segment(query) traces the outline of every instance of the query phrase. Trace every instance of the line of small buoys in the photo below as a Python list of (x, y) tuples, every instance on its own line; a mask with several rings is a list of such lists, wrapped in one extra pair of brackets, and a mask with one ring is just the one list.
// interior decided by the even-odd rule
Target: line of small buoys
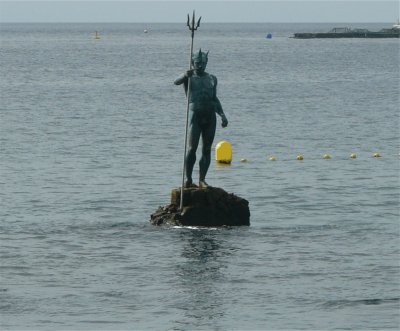
[[(220, 149), (218, 155), (217, 153), (216, 161), (221, 164), (225, 164), (227, 165), (231, 164), (232, 160), (232, 152), (229, 145), (225, 144), (225, 141), (222, 145), (222, 150), (223, 152), (221, 156), (221, 151)], [(295, 160), (300, 161), (302, 161), (306, 159), (303, 154), (298, 154), (296, 155)], [(322, 159), (325, 160), (329, 160), (334, 158), (330, 155), (331, 154), (326, 153), (322, 155)], [(266, 156), (269, 161), (278, 161), (278, 156), (277, 158), (275, 155)], [(382, 157), (381, 153), (377, 152), (372, 154), (373, 159), (374, 158), (378, 158)], [(349, 156), (350, 159), (355, 159), (357, 158), (357, 154), (352, 152)], [(241, 163), (245, 163), (248, 162), (248, 158), (243, 157), (239, 159)], [(316, 158), (312, 158), (313, 161)], [(400, 153), (399, 156), (400, 158)]]
[[(326, 154), (323, 154), (322, 158), (327, 160), (332, 158), (330, 154), (324, 153)], [(304, 156), (301, 154), (297, 154), (296, 159), (297, 160), (304, 160)], [(372, 156), (375, 158), (380, 158), (381, 156), (382, 155), (378, 152), (375, 153), (374, 152)], [(267, 158), (271, 161), (276, 161), (277, 159), (277, 157), (275, 156), (270, 156)], [(357, 157), (356, 153), (351, 153), (349, 157), (352, 159), (356, 159)]]
[[(232, 160), (232, 145), (227, 141), (224, 140), (219, 142), (216, 146), (215, 151), (215, 158), (218, 163), (223, 164), (230, 164)], [(296, 160), (302, 161), (306, 158), (300, 153), (296, 155)], [(332, 158), (330, 154), (326, 153), (322, 155), (322, 159), (328, 160)], [(275, 155), (271, 155), (267, 157), (269, 161), (277, 161), (278, 159)], [(375, 152), (371, 155), (375, 158), (380, 158), (381, 154), (379, 152)], [(356, 159), (357, 157), (356, 153), (352, 152), (349, 156), (350, 159)], [(248, 159), (244, 157), (240, 158), (240, 163), (244, 163), (248, 161)]]
[[(332, 159), (332, 155), (326, 153), (322, 155), (322, 159), (323, 159), (327, 160)], [(297, 154), (295, 159), (299, 161), (305, 160), (303, 154)], [(276, 156), (272, 155), (267, 157), (269, 161), (277, 161), (278, 159)], [(378, 152), (374, 153), (372, 155), (373, 158), (378, 158), (382, 157), (380, 153)], [(350, 159), (355, 159), (357, 158), (357, 154), (355, 153), (351, 153), (349, 156)], [(243, 163), (248, 162), (248, 159), (246, 158), (241, 158), (240, 161), (241, 162)]]

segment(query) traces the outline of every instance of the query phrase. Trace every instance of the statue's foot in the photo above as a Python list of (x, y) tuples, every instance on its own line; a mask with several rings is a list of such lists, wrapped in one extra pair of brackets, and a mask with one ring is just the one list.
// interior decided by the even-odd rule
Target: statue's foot
[(187, 180), (185, 183), (184, 188), (197, 188), (198, 186), (193, 183), (192, 180)]
[(204, 181), (206, 180), (200, 180), (199, 183), (199, 187), (202, 188), (207, 188), (210, 186)]

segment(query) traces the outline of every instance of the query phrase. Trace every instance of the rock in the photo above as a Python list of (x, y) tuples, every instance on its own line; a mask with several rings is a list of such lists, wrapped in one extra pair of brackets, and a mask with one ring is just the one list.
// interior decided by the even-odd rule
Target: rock
[(181, 192), (180, 188), (171, 190), (171, 204), (163, 207), (159, 207), (151, 216), (150, 222), (154, 225), (159, 225), (166, 224), (184, 226), (204, 226), (208, 227), (213, 226), (235, 226), (250, 225), (250, 214), (248, 201), (224, 190), (216, 187), (209, 187), (204, 189), (200, 188), (188, 188), (183, 190), (183, 208), (182, 213), (179, 209)]

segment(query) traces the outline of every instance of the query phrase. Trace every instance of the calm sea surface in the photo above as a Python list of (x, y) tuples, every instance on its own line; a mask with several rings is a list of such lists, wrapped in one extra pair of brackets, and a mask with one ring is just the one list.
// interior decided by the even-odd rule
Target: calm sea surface
[[(1, 242), (0, 325), (1, 330), (29, 329), (46, 330), (273, 330), (396, 329), (400, 327), (399, 202), (400, 141), (399, 134), (399, 39), (351, 39), (299, 40), (288, 38), (296, 31), (326, 31), (336, 26), (331, 24), (202, 24), (195, 36), (195, 49), (210, 50), (207, 71), (219, 77), (218, 93), (229, 122), (228, 129), (218, 127), (215, 141), (228, 140), (233, 145), (233, 165), (223, 168), (212, 162), (207, 181), (250, 201), (251, 227), (219, 229), (156, 227), (149, 224), (150, 214), (169, 202), (171, 189), (181, 184), (186, 103), (183, 89), (173, 85), (173, 80), (188, 68), (190, 35), (184, 24), (6, 24), (0, 25), (0, 174), (0, 238)], [(391, 24), (353, 24), (376, 31)], [(97, 29), (101, 39), (93, 39)], [(295, 160), (300, 152), (305, 160)], [(267, 160), (273, 154), (278, 161)]]

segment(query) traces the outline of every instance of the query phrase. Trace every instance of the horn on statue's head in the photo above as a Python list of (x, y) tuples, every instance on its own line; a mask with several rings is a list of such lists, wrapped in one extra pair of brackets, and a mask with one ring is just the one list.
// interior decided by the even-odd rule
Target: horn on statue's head
[(195, 61), (197, 59), (203, 61), (208, 62), (208, 55), (209, 51), (208, 50), (205, 54), (205, 52), (202, 52), (201, 47), (198, 52), (194, 53), (193, 53), (192, 57), (192, 61)]
[(208, 50), (205, 54), (205, 61), (208, 62), (208, 56), (209, 52)]
[(201, 50), (200, 48), (198, 52), (194, 52), (192, 55), (192, 60), (194, 61), (199, 58), (201, 59)]

